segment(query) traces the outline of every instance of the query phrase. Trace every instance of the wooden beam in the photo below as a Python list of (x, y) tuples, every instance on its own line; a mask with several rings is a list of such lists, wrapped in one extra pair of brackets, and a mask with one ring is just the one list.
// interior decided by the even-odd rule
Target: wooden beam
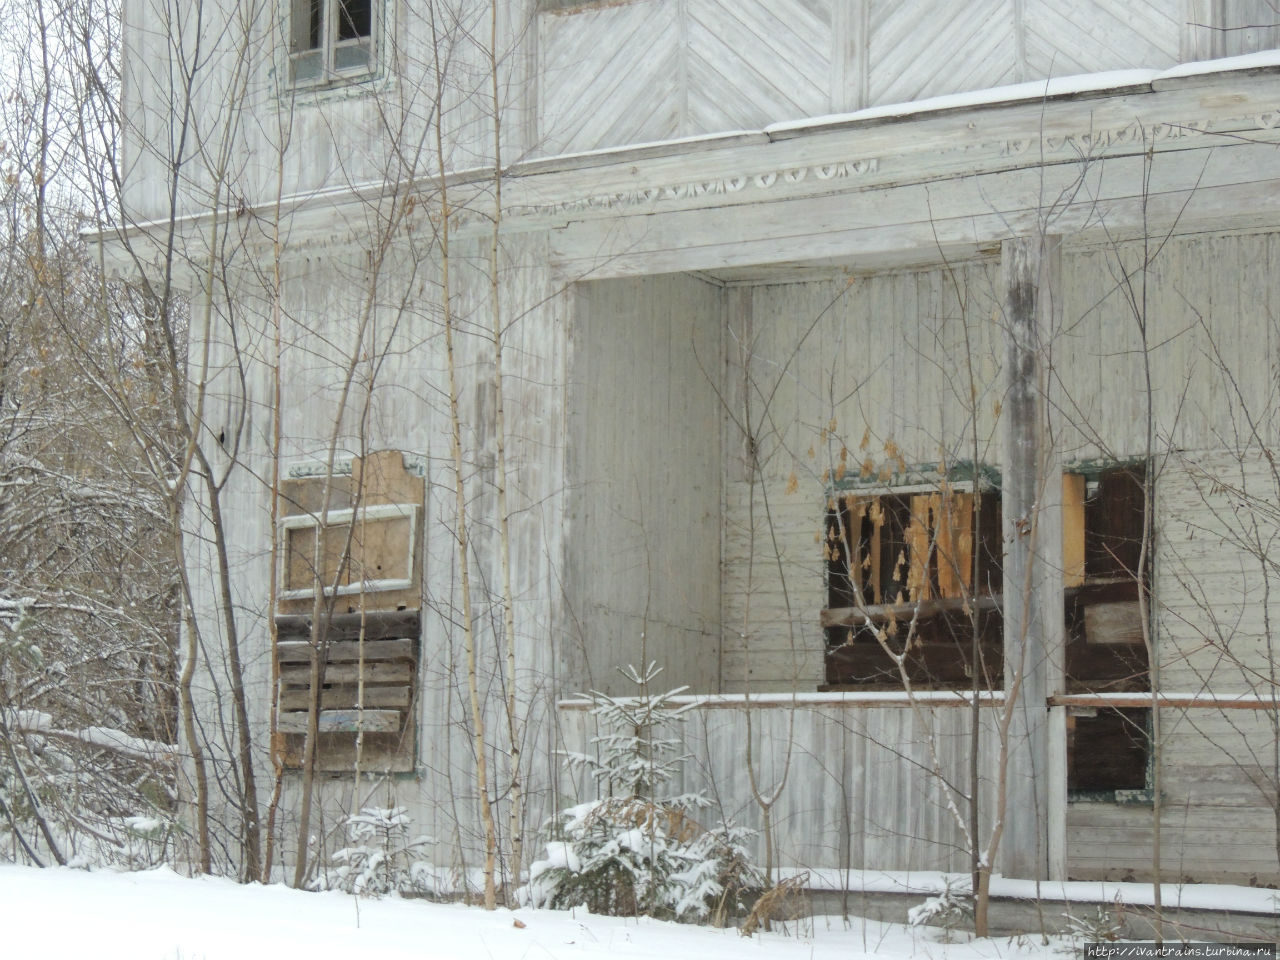
[[(1160, 708), (1177, 709), (1233, 710), (1280, 710), (1280, 694), (1275, 697), (1254, 695), (1161, 693), (1155, 699)], [(1101, 694), (1061, 694), (1050, 697), (1048, 702), (1053, 706), (1086, 707), (1139, 708), (1153, 706), (1153, 696), (1149, 693), (1105, 693)]]
[[(916, 603), (867, 605), (861, 608), (853, 607), (824, 609), (820, 613), (820, 625), (824, 628), (840, 626), (863, 626), (868, 619), (873, 623), (881, 623), (895, 620), (899, 623), (909, 622), (917, 613), (921, 618), (930, 617), (940, 613), (965, 611), (971, 600), (961, 597), (951, 597), (923, 601)], [(977, 610), (990, 610), (999, 608), (1000, 596), (979, 596), (972, 603)]]
[(1056, 326), (1054, 296), (1060, 288), (1060, 240), (1037, 231), (1002, 243), (1003, 327), (1005, 342), (1005, 400), (1001, 420), (1003, 448), (1002, 517), (1005, 548), (1003, 574), (1004, 690), (1016, 692), (1022, 704), (1015, 704), (1007, 732), (1007, 810), (999, 867), (1004, 876), (1031, 879), (1059, 878), (1066, 870), (1060, 854), (1065, 848), (1065, 772), (1050, 764), (1049, 719), (1043, 706), (1061, 674), (1063, 611), (1060, 467), (1047, 417), (1046, 393), (1051, 377), (1048, 360)]

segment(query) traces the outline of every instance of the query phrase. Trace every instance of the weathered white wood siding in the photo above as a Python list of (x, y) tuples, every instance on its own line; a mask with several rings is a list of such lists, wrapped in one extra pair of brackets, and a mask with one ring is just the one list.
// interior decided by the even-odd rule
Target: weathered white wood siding
[[(453, 171), (492, 165), (494, 117), (490, 55), (490, 3), (460, 0), (434, 5), (435, 28), (421, 5), (384, 1), (379, 7), (383, 28), (377, 32), (377, 70), (367, 78), (319, 87), (293, 87), (289, 81), (287, 4), (271, 0), (227, 0), (195, 5), (173, 0), (127, 0), (123, 100), (128, 124), (123, 132), (127, 203), (131, 218), (143, 221), (167, 217), (172, 163), (182, 158), (177, 214), (240, 208), (266, 218), (276, 200), (373, 187), (385, 182), (407, 182), (433, 176), (442, 164)], [(499, 107), (507, 162), (528, 151), (528, 115), (528, 12), (524, 4), (499, 4), (497, 48)], [(436, 147), (436, 125), (442, 127), (443, 145)], [(346, 224), (333, 223), (331, 233), (341, 232)], [(185, 106), (192, 108), (184, 129)]]
[(578, 285), (574, 291), (571, 372), (567, 396), (569, 423), (569, 510), (566, 520), (574, 545), (565, 579), (566, 602), (575, 627), (562, 641), (566, 683), (625, 693), (630, 687), (616, 674), (619, 667), (656, 659), (672, 682), (688, 683), (700, 690), (714, 689), (719, 677), (720, 449), (721, 408), (718, 388), (723, 352), (719, 287), (688, 277), (662, 277), (639, 281)]
[[(639, 0), (542, 10), (531, 1), (499, 5), (497, 56), (505, 161), (740, 129), (1019, 81), (1128, 67), (1164, 67), (1177, 62), (1265, 49), (1276, 41), (1272, 17), (1261, 0), (1214, 4), (1176, 0), (1098, 0), (1073, 6), (1068, 17), (1053, 0), (967, 0), (949, 5), (943, 16), (929, 0)], [(276, 200), (431, 176), (439, 166), (434, 127), (441, 121), (445, 167), (457, 171), (491, 164), (494, 109), (489, 78), (489, 3), (458, 0), (439, 6), (434, 30), (421, 5), (386, 2), (377, 74), (370, 80), (315, 89), (291, 89), (288, 78), (286, 4), (268, 0), (227, 0), (197, 5), (161, 0), (127, 0), (123, 78), (125, 195), (131, 217), (146, 220), (167, 215), (171, 164), (182, 155), (179, 213), (243, 207), (259, 215)], [(197, 67), (188, 80), (170, 60), (176, 50)], [(188, 90), (193, 109), (188, 130), (181, 124)]]
[[(1049, 348), (1058, 408), (1050, 412), (1066, 463), (1142, 457), (1148, 452), (1146, 375), (1150, 372), (1157, 541), (1155, 573), (1163, 689), (1276, 694), (1274, 628), (1279, 612), (1275, 558), (1280, 484), (1259, 448), (1278, 440), (1280, 236), (1260, 234), (1177, 236), (1159, 244), (1122, 243), (1069, 248), (1064, 257), (1060, 322)], [(829, 471), (838, 471), (847, 448), (847, 469), (877, 472), (899, 457), (908, 465), (966, 458), (970, 409), (978, 414), (979, 460), (1000, 466), (995, 436), (1000, 389), (1001, 328), (993, 265), (981, 262), (952, 268), (893, 273), (844, 280), (734, 287), (726, 290), (729, 362), (725, 391), (735, 415), (726, 421), (723, 596), (724, 690), (812, 689), (822, 676), (817, 610), (824, 606), (823, 569), (818, 538)], [(1277, 711), (1163, 710), (1165, 868), (1200, 878), (1274, 878)], [(1150, 852), (1150, 807), (1075, 803), (1068, 814), (1068, 864), (1073, 876), (1138, 874)], [(961, 317), (967, 318), (979, 403), (969, 403)], [(739, 426), (744, 420), (758, 426), (750, 442)]]
[[(468, 861), (481, 845), (462, 637), (454, 488), (438, 255), (430, 238), (400, 238), (377, 270), (366, 251), (336, 246), (285, 255), (276, 306), (253, 270), (228, 274), (235, 313), (234, 334), (220, 310), (212, 314), (209, 430), (246, 424), (224, 501), (250, 719), (253, 726), (261, 801), (269, 796), (272, 772), (266, 734), (273, 697), (269, 637), (270, 492), (275, 310), (280, 318), (281, 470), (323, 465), (336, 424), (338, 460), (385, 448), (426, 460), (426, 510), (421, 527), (424, 579), (420, 672), (418, 678), (416, 775), (369, 782), (335, 777), (317, 783), (321, 822), (312, 826), (330, 843), (342, 841), (338, 820), (360, 804), (403, 804), (414, 821), (414, 830), (437, 839), (428, 857), (447, 867)], [(555, 733), (550, 711), (560, 665), (551, 638), (567, 631), (561, 604), (565, 546), (565, 312), (547, 269), (544, 234), (523, 234), (504, 240), (500, 265), (507, 427), (508, 484), (520, 716), (528, 822), (536, 826), (550, 810)], [(495, 521), (492, 326), (486, 242), (459, 242), (453, 248), (451, 288), (457, 344), (479, 685), (486, 710), (492, 784), (506, 782), (505, 647), (496, 595), (502, 583)], [(197, 699), (210, 730), (232, 730), (224, 654), (209, 641), (197, 683)], [(189, 559), (198, 616), (207, 631), (220, 621), (208, 543), (192, 539)], [(279, 821), (282, 855), (290, 861), (296, 840), (297, 777), (288, 774)], [(207, 534), (207, 515), (193, 495), (187, 517), (196, 533)], [(338, 414), (346, 370), (356, 357), (345, 410)], [(230, 741), (218, 736), (213, 759), (230, 756)], [(373, 318), (363, 341), (356, 336), (361, 316)], [(198, 305), (195, 327), (204, 332)]]
[[(811, 689), (823, 680), (823, 641), (816, 615), (826, 604), (820, 535), (830, 481), (898, 472), (903, 467), (973, 460), (976, 440), (979, 461), (998, 464), (996, 415), (1000, 398), (1002, 353), (998, 326), (992, 322), (998, 270), (988, 261), (942, 268), (802, 283), (734, 287), (730, 290), (725, 465), (723, 627), (725, 691)], [(964, 364), (966, 332), (973, 355), (974, 402)]]
[[(673, 792), (703, 790), (714, 804), (698, 817), (709, 827), (721, 818), (762, 831), (761, 808), (753, 795), (747, 768), (749, 740), (752, 766), (761, 798), (778, 797), (772, 812), (773, 864), (784, 868), (838, 867), (966, 872), (969, 867), (966, 842), (954, 812), (968, 816), (964, 800), (943, 789), (941, 775), (961, 793), (969, 792), (970, 713), (962, 707), (869, 707), (833, 695), (819, 702), (778, 698), (743, 708), (739, 697), (691, 710), (682, 730), (688, 757), (682, 781), (672, 785)], [(997, 737), (987, 715), (980, 736), (980, 830), (985, 837), (991, 823)], [(593, 717), (581, 708), (560, 708), (558, 715), (567, 749), (591, 752), (590, 738), (597, 734)], [(565, 805), (594, 797), (593, 788), (564, 779), (561, 800)], [(758, 864), (766, 862), (765, 836), (756, 837)]]

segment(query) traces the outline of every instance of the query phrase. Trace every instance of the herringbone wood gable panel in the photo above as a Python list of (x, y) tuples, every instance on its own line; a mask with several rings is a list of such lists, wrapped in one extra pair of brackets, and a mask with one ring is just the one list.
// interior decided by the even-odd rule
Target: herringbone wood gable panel
[(829, 4), (789, 0), (743, 0), (737, 3), (720, 0), (688, 0), (688, 134), (767, 124), (783, 117), (821, 114), (828, 109), (832, 51), (832, 36)]
[(677, 0), (627, 5), (545, 18), (540, 28), (540, 153), (562, 153), (593, 149), (603, 145), (656, 141), (681, 136), (681, 57)]
[(977, 0), (963, 4), (939, 4), (930, 0), (872, 0), (869, 27), (868, 97), (871, 105), (906, 102), (953, 91), (978, 89), (1014, 82), (1017, 75), (1016, 45), (1009, 0)]
[[(1219, 27), (1261, 17), (1263, 0), (1219, 0), (1201, 24), (1192, 15), (1209, 0), (953, 0), (944, 4), (934, 0), (632, 0), (542, 14), (539, 25), (538, 136), (534, 152), (560, 153), (738, 129), (757, 129), (770, 123), (1050, 77), (1134, 67), (1159, 69), (1196, 55), (1234, 53), (1240, 32)], [(1280, 32), (1260, 25), (1258, 35)]]
[(1142, 0), (1085, 0), (1067, 5), (1051, 0), (1024, 0), (1023, 24), (1028, 77), (1047, 77), (1104, 71), (1135, 66), (1158, 68), (1178, 63), (1183, 25), (1172, 13), (1169, 3), (1155, 3)]

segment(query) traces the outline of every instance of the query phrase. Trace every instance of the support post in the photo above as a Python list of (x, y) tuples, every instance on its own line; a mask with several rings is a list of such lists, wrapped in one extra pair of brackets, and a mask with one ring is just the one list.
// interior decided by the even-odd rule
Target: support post
[(1053, 336), (1057, 327), (1055, 294), (1060, 288), (1060, 238), (1040, 235), (1006, 240), (1001, 247), (1006, 354), (1006, 394), (1002, 418), (1003, 462), (1002, 499), (1004, 546), (1004, 651), (1006, 696), (1015, 697), (1009, 733), (1005, 828), (999, 856), (999, 873), (1013, 877), (1043, 879), (1065, 875), (1065, 743), (1056, 742), (1066, 734), (1062, 716), (1051, 716), (1047, 698), (1062, 686), (1064, 621), (1062, 560), (1061, 461), (1049, 416)]

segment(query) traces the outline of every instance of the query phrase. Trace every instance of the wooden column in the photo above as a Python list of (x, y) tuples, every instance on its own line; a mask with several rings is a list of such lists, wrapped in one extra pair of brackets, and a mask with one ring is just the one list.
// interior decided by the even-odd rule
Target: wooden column
[(1066, 733), (1061, 716), (1050, 716), (1048, 699), (1062, 684), (1063, 613), (1061, 467), (1049, 416), (1053, 334), (1056, 328), (1054, 294), (1060, 287), (1059, 238), (1036, 236), (1004, 241), (1002, 248), (1006, 358), (1006, 392), (1002, 417), (1002, 502), (1004, 529), (1004, 612), (1005, 690), (1016, 698), (1009, 736), (1007, 802), (997, 870), (1006, 876), (1044, 879), (1065, 874), (1065, 747), (1058, 742)]

